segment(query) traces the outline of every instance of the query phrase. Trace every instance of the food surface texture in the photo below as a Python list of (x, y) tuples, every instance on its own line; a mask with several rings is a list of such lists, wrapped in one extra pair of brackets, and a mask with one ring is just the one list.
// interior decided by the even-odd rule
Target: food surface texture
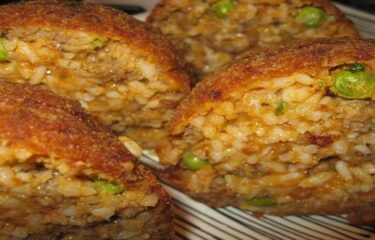
[(244, 0), (185, 0), (181, 1), (171, 0), (162, 0), (153, 11), (147, 20), (162, 31), (177, 47), (189, 63), (195, 67), (196, 73), (200, 77), (214, 71), (249, 49), (258, 46), (263, 47), (294, 39), (301, 39), (346, 36), (357, 36), (358, 32), (339, 10), (326, 0), (256, 0), (252, 1)]
[(171, 211), (168, 197), (156, 179), (138, 163), (136, 159), (115, 136), (110, 133), (94, 118), (83, 112), (78, 102), (65, 99), (39, 88), (1, 82), (0, 89), (0, 239), (12, 240), (25, 239), (60, 239), (64, 240), (73, 239), (86, 240), (91, 238), (100, 239), (170, 239), (173, 233)]
[(375, 187), (375, 42), (371, 40), (364, 40), (344, 38), (303, 41), (251, 51), (230, 65), (204, 79), (182, 103), (169, 127), (171, 140), (162, 143), (158, 149), (162, 162), (167, 168), (160, 174), (193, 197), (215, 207), (231, 205), (261, 213), (282, 214), (316, 214), (363, 213), (362, 218), (375, 220)]
[(170, 120), (175, 107), (189, 90), (189, 78), (185, 71), (184, 63), (176, 54), (173, 46), (166, 39), (149, 26), (115, 9), (93, 4), (77, 2), (73, 5), (65, 1), (37, 1), (0, 6), (0, 78), (13, 82), (29, 83), (33, 85), (40, 85), (62, 96), (78, 100), (84, 108), (97, 117), (114, 131), (120, 134), (128, 134), (141, 142), (149, 132), (157, 139), (166, 122)]

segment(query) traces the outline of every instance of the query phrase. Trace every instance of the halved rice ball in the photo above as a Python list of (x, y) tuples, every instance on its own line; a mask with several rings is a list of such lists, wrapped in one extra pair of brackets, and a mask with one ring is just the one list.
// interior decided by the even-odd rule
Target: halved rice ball
[(7, 239), (126, 239), (171, 239), (173, 233), (171, 208), (169, 198), (155, 178), (138, 163), (136, 158), (129, 152), (115, 136), (108, 132), (104, 126), (83, 111), (78, 102), (65, 99), (38, 88), (15, 84), (0, 82), (0, 239)]
[(375, 220), (375, 41), (344, 38), (299, 41), (275, 47), (260, 49), (248, 52), (241, 58), (221, 70), (207, 77), (199, 84), (179, 107), (176, 114), (169, 127), (170, 139), (161, 143), (158, 149), (161, 161), (167, 169), (158, 173), (193, 197), (215, 207), (231, 205), (256, 212), (281, 215), (290, 214), (317, 214), (366, 213), (364, 220)]
[(326, 0), (296, 0), (292, 1), (282, 0), (255, 0), (251, 1), (245, 0), (185, 0), (181, 1), (171, 0), (161, 0), (147, 19), (151, 24), (159, 29), (174, 43), (184, 56), (186, 60), (194, 66), (198, 75), (202, 76), (219, 68), (250, 48), (259, 46), (263, 47), (294, 39), (325, 38), (344, 36), (358, 36), (358, 32), (350, 21), (334, 6)]
[(40, 85), (62, 96), (78, 100), (84, 108), (101, 120), (114, 131), (120, 134), (128, 134), (145, 146), (158, 140), (165, 123), (169, 121), (176, 106), (189, 90), (189, 77), (185, 70), (185, 64), (176, 54), (173, 46), (160, 34), (149, 26), (118, 10), (99, 5), (72, 1), (51, 1), (45, 0), (13, 4), (0, 6), (0, 77), (8, 81)]

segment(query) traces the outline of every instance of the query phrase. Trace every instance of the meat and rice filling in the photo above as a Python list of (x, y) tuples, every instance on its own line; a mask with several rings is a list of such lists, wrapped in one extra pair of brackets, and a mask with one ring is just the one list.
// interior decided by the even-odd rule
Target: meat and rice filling
[[(11, 146), (3, 143), (0, 147), (1, 151), (0, 156), (1, 161), (0, 170), (1, 174), (0, 183), (0, 209), (1, 213), (0, 220), (0, 236), (16, 239), (86, 239), (90, 237), (95, 237), (101, 239), (125, 239), (150, 238), (155, 229), (147, 229), (146, 225), (157, 225), (158, 218), (153, 215), (158, 212), (151, 209), (158, 204), (159, 198), (157, 194), (125, 189), (122, 185), (102, 179), (89, 176), (72, 174), (73, 170), (63, 165), (55, 165), (61, 160), (38, 155), (28, 150)], [(134, 167), (129, 164), (129, 168)]]
[(71, 239), (86, 240), (91, 238), (100, 239), (171, 239), (173, 233), (172, 222), (173, 218), (168, 197), (154, 176), (140, 165), (132, 152), (139, 154), (139, 147), (128, 138), (121, 137), (122, 142), (95, 118), (85, 113), (78, 102), (66, 99), (39, 88), (27, 85), (0, 82), (0, 239), (37, 239)]
[(35, 2), (2, 5), (0, 9), (0, 78), (14, 82), (29, 83), (33, 85), (41, 85), (45, 88), (51, 90), (59, 95), (80, 101), (82, 106), (101, 120), (114, 131), (120, 134), (125, 134), (128, 130), (136, 140), (146, 145), (153, 142), (151, 135), (144, 143), (145, 137), (139, 133), (155, 130), (154, 139), (158, 139), (166, 122), (170, 120), (175, 107), (189, 90), (189, 78), (184, 67), (184, 63), (175, 52), (174, 47), (158, 32), (120, 11), (99, 5), (81, 2), (71, 5), (62, 1)]
[(197, 72), (201, 76), (216, 70), (250, 48), (258, 46), (262, 47), (293, 39), (347, 36), (357, 36), (358, 32), (350, 22), (341, 12), (327, 1), (302, 0), (290, 1), (284, 0), (270, 1), (220, 0), (193, 0), (183, 1), (163, 0), (156, 6), (148, 20), (151, 23), (169, 37), (182, 53), (188, 62), (193, 64)]
[[(243, 80), (241, 89), (237, 88), (240, 81), (228, 78), (232, 71), (239, 73), (239, 78), (252, 76), (241, 67), (257, 71), (256, 64), (260, 62), (243, 59), (239, 68), (234, 64), (211, 78), (205, 79), (195, 92), (182, 104), (176, 117), (172, 123), (170, 144), (165, 142), (159, 149), (161, 161), (168, 168), (160, 174), (195, 197), (212, 206), (232, 205), (253, 211), (280, 214), (333, 214), (358, 211), (361, 207), (374, 207), (375, 187), (375, 92), (375, 54), (370, 60), (340, 63), (329, 68), (319, 67), (320, 71), (312, 70), (307, 73), (296, 70), (292, 73), (254, 82)], [(281, 57), (274, 56), (275, 64), (286, 60), (285, 64), (296, 63), (288, 60), (289, 52)], [(327, 43), (327, 49), (317, 48), (313, 51), (324, 57), (331, 44)], [(335, 42), (338, 51), (344, 47), (340, 42)], [(236, 90), (222, 90), (229, 84)], [(309, 56), (309, 53), (301, 51), (300, 57)], [(305, 48), (304, 43), (300, 45), (291, 49)], [(375, 49), (374, 43), (368, 47)], [(273, 55), (267, 52), (265, 56)], [(356, 41), (349, 43), (356, 45)]]
[(145, 59), (141, 54), (137, 55), (136, 51), (117, 41), (82, 32), (60, 32), (37, 29), (31, 30), (11, 29), (2, 31), (0, 48), (3, 58), (0, 64), (0, 77), (13, 82), (26, 82), (36, 85), (42, 85), (60, 95), (74, 99), (79, 100), (82, 106), (95, 115), (117, 132), (123, 132), (129, 126), (161, 128), (165, 122), (169, 120), (175, 106), (183, 97), (184, 93), (174, 92), (170, 86), (161, 80), (156, 66)]
[[(375, 164), (373, 160), (375, 156), (375, 103), (370, 100), (348, 100), (330, 94), (326, 87), (331, 77), (325, 72), (320, 72), (317, 77), (299, 73), (267, 81), (268, 87), (256, 89), (230, 99), (217, 105), (215, 109), (192, 119), (181, 140), (173, 140), (163, 163), (178, 165), (180, 170), (170, 173), (185, 182), (187, 191), (214, 206), (235, 205), (252, 210), (272, 211), (272, 207), (278, 205), (283, 206), (285, 213), (294, 212), (304, 213), (314, 208), (318, 209), (320, 205), (329, 206), (328, 202), (351, 202), (356, 205), (356, 193), (365, 194), (369, 192), (374, 197)], [(373, 70), (368, 65), (367, 69), (374, 74)], [(317, 198), (322, 202), (315, 202)], [(288, 204), (294, 208), (287, 208)]]

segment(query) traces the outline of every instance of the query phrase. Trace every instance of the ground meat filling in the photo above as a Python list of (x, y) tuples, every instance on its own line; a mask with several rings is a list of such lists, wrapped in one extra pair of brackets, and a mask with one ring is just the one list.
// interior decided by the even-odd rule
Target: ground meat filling
[[(252, 210), (271, 211), (275, 206), (284, 207), (285, 213), (292, 212), (308, 213), (309, 209), (327, 210), (330, 201), (347, 203), (355, 205), (357, 201), (349, 202), (361, 195), (373, 194), (375, 175), (375, 104), (370, 98), (358, 99), (351, 99), (329, 94), (329, 90), (336, 91), (332, 83), (332, 76), (325, 70), (314, 76), (300, 73), (265, 81), (266, 87), (235, 95), (226, 101), (216, 104), (214, 109), (191, 120), (182, 139), (174, 138), (164, 154), (164, 163), (179, 166), (179, 171), (174, 168), (170, 171), (176, 172), (172, 178), (183, 180), (185, 188), (196, 197), (216, 206), (231, 204)], [(367, 70), (373, 73), (368, 65)], [(297, 206), (296, 201), (302, 204)], [(373, 199), (369, 197), (365, 201)]]
[[(291, 39), (300, 39), (322, 37), (355, 36), (356, 31), (338, 20), (332, 13), (325, 12), (322, 8), (312, 6), (311, 1), (266, 1), (253, 1), (253, 2), (237, 0), (209, 0), (207, 1), (184, 1), (169, 3), (174, 10), (160, 17), (151, 18), (151, 22), (170, 38), (173, 42), (183, 53), (186, 59), (195, 66), (199, 74), (203, 75), (216, 70), (249, 48), (257, 46), (268, 46), (283, 41), (287, 41)], [(306, 22), (305, 18), (310, 19), (311, 15), (315, 20)]]
[(28, 82), (34, 85), (42, 85), (60, 95), (79, 100), (82, 106), (95, 115), (117, 132), (122, 132), (128, 127), (140, 127), (161, 128), (171, 117), (173, 109), (184, 95), (168, 83), (166, 76), (159, 72), (157, 65), (150, 62), (137, 50), (117, 41), (82, 32), (64, 32), (36, 29), (23, 30), (19, 29), (2, 30), (1, 46), (3, 50), (0, 65), (0, 77), (13, 82)]
[(155, 207), (159, 200), (156, 194), (124, 189), (121, 185), (101, 179), (80, 175), (76, 175), (64, 165), (55, 166), (56, 159), (49, 159), (45, 157), (36, 155), (26, 150), (2, 145), (0, 154), (1, 164), (0, 169), (1, 173), (0, 182), (0, 209), (1, 213), (0, 220), (0, 236), (7, 237), (11, 239), (41, 239), (54, 236), (58, 239), (66, 239), (70, 237), (76, 239), (86, 239), (90, 237), (98, 237), (102, 239), (127, 239), (132, 237), (149, 238), (152, 231), (145, 230), (145, 225), (153, 219), (150, 208)]

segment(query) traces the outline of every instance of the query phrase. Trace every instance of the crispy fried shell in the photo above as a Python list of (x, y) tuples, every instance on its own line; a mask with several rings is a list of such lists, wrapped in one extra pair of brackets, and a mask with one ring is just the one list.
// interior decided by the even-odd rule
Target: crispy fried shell
[(31, 1), (27, 3), (9, 4), (0, 6), (0, 28), (39, 28), (56, 29), (62, 31), (82, 31), (90, 33), (94, 33), (99, 36), (116, 40), (128, 44), (132, 45), (145, 52), (152, 62), (162, 63), (163, 69), (160, 70), (167, 73), (176, 81), (171, 84), (188, 92), (189, 78), (185, 73), (185, 63), (178, 58), (173, 46), (168, 42), (164, 36), (150, 26), (118, 10), (101, 5), (81, 2), (74, 2), (77, 4), (68, 4), (73, 1), (48, 1)]
[(120, 182), (128, 189), (139, 188), (149, 191), (154, 190), (163, 191), (154, 177), (140, 166), (135, 167), (136, 179), (130, 180), (131, 171), (126, 172), (124, 166), (128, 161), (137, 166), (135, 157), (122, 145), (120, 141), (105, 128), (98, 120), (84, 112), (78, 102), (58, 97), (54, 94), (41, 89), (24, 85), (1, 82), (0, 87), (0, 140), (37, 152), (40, 155), (54, 156), (67, 164), (72, 171), (83, 172), (90, 175), (101, 176)]
[(224, 101), (229, 98), (232, 94), (242, 93), (255, 88), (262, 87), (267, 85), (267, 80), (275, 77), (288, 75), (296, 71), (311, 74), (323, 69), (333, 67), (338, 65), (370, 60), (375, 58), (375, 40), (366, 40), (344, 37), (345, 38), (325, 39), (317, 39), (301, 41), (297, 41), (265, 49), (256, 49), (248, 51), (244, 56), (221, 70), (208, 76), (200, 83), (195, 88), (190, 95), (182, 102), (169, 126), (171, 134), (178, 134), (182, 132), (184, 128), (192, 118), (214, 107), (216, 103)]

